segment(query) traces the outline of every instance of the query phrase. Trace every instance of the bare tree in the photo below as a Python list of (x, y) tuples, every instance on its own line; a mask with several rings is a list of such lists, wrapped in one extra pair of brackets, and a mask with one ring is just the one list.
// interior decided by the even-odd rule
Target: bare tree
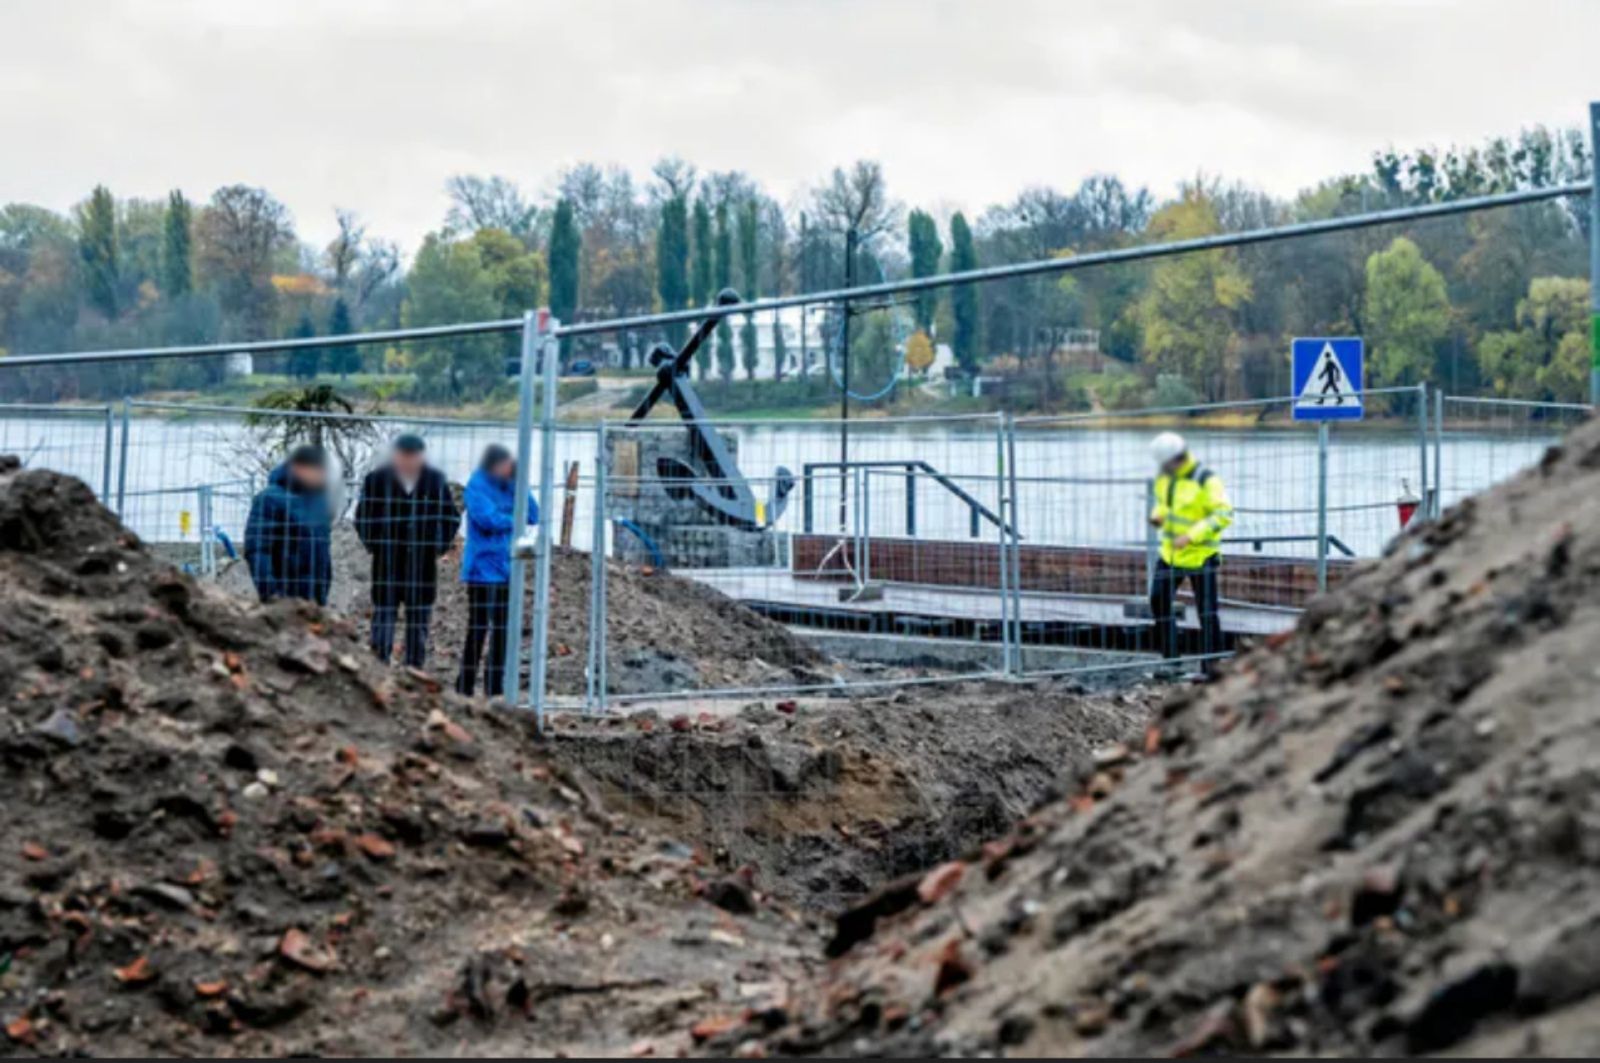
[(658, 161), (652, 168), (652, 174), (661, 185), (653, 191), (659, 202), (677, 198), (688, 199), (694, 188), (697, 174), (694, 166), (678, 156), (669, 156)]
[(826, 227), (842, 233), (853, 230), (862, 243), (896, 226), (901, 212), (900, 204), (889, 200), (881, 164), (870, 160), (858, 160), (849, 169), (835, 168), (828, 182), (816, 191), (814, 198), (816, 210)]
[(341, 292), (345, 290), (362, 255), (366, 229), (353, 211), (335, 208), (338, 233), (325, 249), (324, 257), (333, 278), (335, 288)]
[(224, 312), (236, 315), (244, 324), (248, 338), (264, 338), (269, 332), (276, 296), (271, 282), (274, 255), (294, 239), (288, 210), (264, 190), (239, 184), (218, 189), (199, 220), (197, 256), (204, 275), (212, 279)]
[(366, 244), (361, 253), (354, 282), (355, 306), (359, 308), (365, 305), (378, 290), (393, 279), (400, 271), (401, 260), (398, 247), (391, 240), (375, 239)]
[(499, 228), (509, 233), (531, 248), (534, 242), (537, 207), (526, 200), (514, 182), (500, 176), (456, 175), (447, 180), (446, 190), (453, 203), (445, 218), (446, 229), (454, 233), (464, 233), (486, 228)]

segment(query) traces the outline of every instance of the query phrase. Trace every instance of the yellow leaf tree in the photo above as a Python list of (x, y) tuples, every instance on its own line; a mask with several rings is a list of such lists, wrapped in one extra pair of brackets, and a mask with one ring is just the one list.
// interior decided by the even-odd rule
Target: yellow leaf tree
[(923, 373), (933, 364), (935, 353), (933, 345), (929, 337), (925, 332), (918, 330), (907, 340), (905, 362), (914, 372)]
[[(1223, 397), (1228, 350), (1235, 331), (1235, 311), (1252, 299), (1252, 287), (1232, 251), (1219, 250), (1186, 254), (1166, 259), (1152, 270), (1149, 288), (1141, 303), (1147, 357), (1159, 372), (1179, 374), (1211, 400)], [(1181, 198), (1155, 214), (1147, 236), (1153, 242), (1189, 239), (1221, 232), (1215, 208), (1202, 188), (1186, 187)]]

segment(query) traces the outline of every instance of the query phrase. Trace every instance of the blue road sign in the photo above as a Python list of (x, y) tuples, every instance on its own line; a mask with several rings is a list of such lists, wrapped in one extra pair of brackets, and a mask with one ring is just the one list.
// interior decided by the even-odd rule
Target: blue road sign
[(1294, 406), (1291, 418), (1296, 421), (1359, 420), (1363, 418), (1364, 342), (1361, 337), (1294, 338), (1292, 348)]

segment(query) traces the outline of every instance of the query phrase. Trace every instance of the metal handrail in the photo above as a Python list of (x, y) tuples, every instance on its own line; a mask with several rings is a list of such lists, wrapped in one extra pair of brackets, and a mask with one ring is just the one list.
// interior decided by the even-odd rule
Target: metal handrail
[(802, 467), (803, 530), (807, 535), (814, 531), (813, 508), (813, 470), (820, 469), (846, 472), (857, 469), (892, 468), (905, 470), (908, 483), (906, 505), (906, 535), (916, 536), (916, 479), (918, 473), (926, 475), (969, 507), (972, 539), (979, 536), (980, 517), (1009, 534), (1015, 534), (1011, 526), (947, 475), (940, 472), (924, 459), (905, 460), (823, 461), (805, 463)]

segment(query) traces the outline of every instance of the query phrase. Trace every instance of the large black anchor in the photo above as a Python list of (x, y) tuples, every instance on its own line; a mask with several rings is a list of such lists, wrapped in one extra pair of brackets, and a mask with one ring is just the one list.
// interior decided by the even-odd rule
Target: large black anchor
[[(705, 408), (689, 377), (689, 367), (698, 349), (709, 339), (724, 315), (712, 315), (701, 321), (681, 350), (675, 352), (669, 344), (659, 342), (649, 354), (650, 364), (656, 368), (656, 383), (629, 418), (629, 423), (643, 422), (663, 396), (669, 396), (684, 422), (691, 438), (691, 457), (698, 468), (668, 456), (658, 459), (657, 472), (670, 496), (680, 500), (692, 498), (721, 523), (752, 530), (770, 528), (781, 516), (795, 484), (791, 470), (779, 465), (766, 502), (758, 500), (722, 438), (709, 423)], [(731, 289), (722, 290), (715, 301), (720, 308), (737, 305), (742, 299)]]

